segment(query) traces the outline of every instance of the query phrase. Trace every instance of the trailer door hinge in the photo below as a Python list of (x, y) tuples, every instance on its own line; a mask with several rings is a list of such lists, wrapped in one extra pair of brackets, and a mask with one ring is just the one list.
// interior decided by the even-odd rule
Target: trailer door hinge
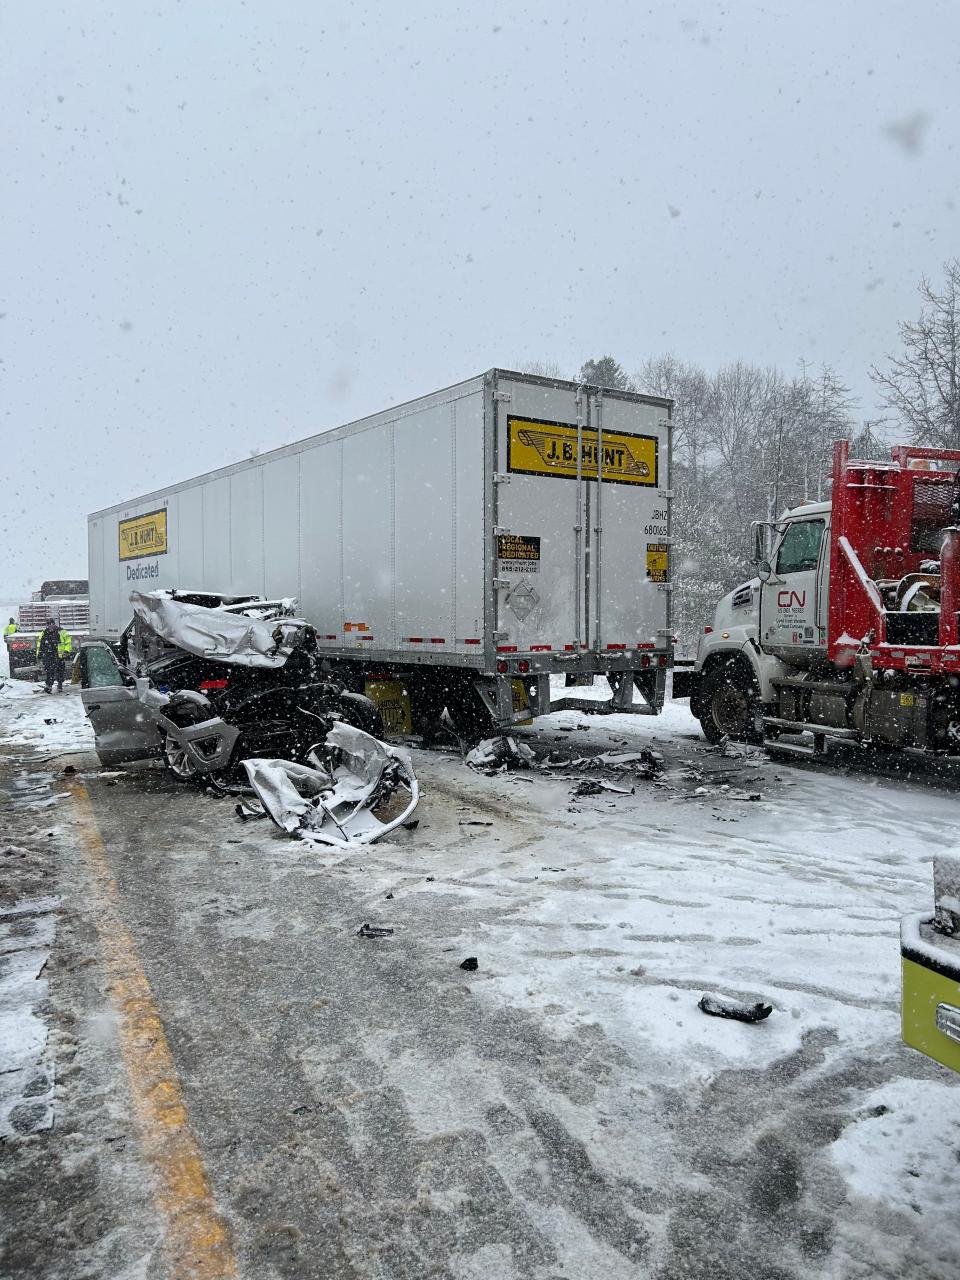
[(672, 592), (673, 588), (673, 583), (661, 583), (657, 585), (658, 591), (665, 592)]
[(501, 577), (494, 577), (493, 584), (495, 588), (506, 588), (512, 585), (512, 580)]
[(509, 535), (510, 531), (509, 529), (503, 526), (494, 526), (493, 532), (495, 536)]
[(508, 403), (512, 401), (512, 392), (499, 390), (494, 392), (493, 398), (495, 402)]
[(663, 499), (670, 500), (674, 497), (674, 491), (670, 489), (659, 491), (658, 496)]
[(509, 473), (494, 473), (493, 478), (493, 482), (496, 484), (509, 484), (511, 480)]

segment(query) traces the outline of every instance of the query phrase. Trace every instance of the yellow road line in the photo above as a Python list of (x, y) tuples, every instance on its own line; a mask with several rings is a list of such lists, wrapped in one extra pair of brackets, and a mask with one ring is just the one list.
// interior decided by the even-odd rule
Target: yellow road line
[(87, 865), (99, 893), (95, 918), (109, 981), (109, 991), (118, 1016), (121, 1052), (128, 1077), (142, 1149), (156, 1171), (155, 1198), (163, 1223), (171, 1280), (224, 1280), (238, 1275), (227, 1229), (217, 1210), (198, 1145), (190, 1127), (188, 1113), (177, 1072), (146, 975), (140, 963), (133, 937), (121, 918), (119, 889), (109, 863), (86, 787), (74, 780), (69, 786), (78, 818), (81, 843)]

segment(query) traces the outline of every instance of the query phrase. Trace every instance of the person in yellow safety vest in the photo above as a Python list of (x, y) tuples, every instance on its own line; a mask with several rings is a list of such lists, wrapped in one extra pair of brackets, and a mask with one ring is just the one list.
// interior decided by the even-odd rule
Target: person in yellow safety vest
[(37, 657), (43, 667), (45, 692), (50, 694), (55, 680), (58, 686), (58, 692), (62, 693), (65, 673), (65, 661), (72, 651), (72, 637), (65, 631), (59, 628), (53, 619), (49, 619), (44, 629), (38, 637), (36, 647)]
[(6, 639), (10, 636), (17, 633), (18, 625), (12, 616), (4, 629), (4, 639)]

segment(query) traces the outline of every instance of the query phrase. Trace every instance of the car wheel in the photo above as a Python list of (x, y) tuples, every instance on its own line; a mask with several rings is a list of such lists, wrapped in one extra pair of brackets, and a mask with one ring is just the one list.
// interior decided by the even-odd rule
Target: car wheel
[(710, 743), (716, 744), (726, 738), (738, 741), (759, 741), (756, 720), (758, 692), (752, 676), (737, 664), (727, 664), (715, 667), (704, 676), (698, 700), (698, 715), (704, 735)]
[(179, 743), (169, 735), (165, 734), (163, 738), (162, 753), (165, 766), (176, 779), (181, 782), (191, 782), (197, 779), (198, 771), (196, 766)]
[(339, 712), (346, 723), (379, 739), (383, 738), (385, 730), (382, 716), (380, 710), (372, 700), (361, 694), (344, 691), (340, 697)]

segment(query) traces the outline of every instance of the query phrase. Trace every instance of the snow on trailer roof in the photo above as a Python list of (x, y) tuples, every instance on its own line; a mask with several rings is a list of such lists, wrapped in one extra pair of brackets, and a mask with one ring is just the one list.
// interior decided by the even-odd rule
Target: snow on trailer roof
[(341, 439), (398, 419), (436, 403), (447, 403), (452, 393), (458, 393), (457, 398), (462, 398), (483, 390), (488, 379), (501, 377), (549, 388), (584, 388), (603, 391), (605, 396), (665, 408), (672, 413), (674, 399), (614, 388), (599, 388), (593, 384), (524, 373), (496, 367), (474, 377), (341, 425), (327, 428), (296, 441), (239, 461), (125, 500), (88, 514), (90, 520), (121, 512), (129, 508), (224, 477), (261, 466), (264, 462), (303, 452), (319, 440), (334, 440)]

